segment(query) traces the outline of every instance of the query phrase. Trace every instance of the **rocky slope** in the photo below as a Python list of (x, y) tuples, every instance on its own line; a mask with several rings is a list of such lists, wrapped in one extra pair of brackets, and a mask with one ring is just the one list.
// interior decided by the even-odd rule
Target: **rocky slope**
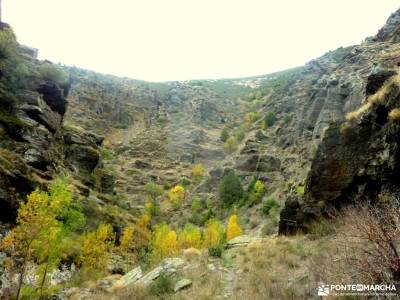
[[(397, 121), (389, 116), (390, 112), (397, 108), (398, 98), (398, 88), (397, 72), (400, 62), (398, 38), (400, 24), (399, 17), (400, 11), (396, 11), (389, 19), (387, 23), (378, 33), (375, 37), (367, 39), (362, 45), (353, 48), (352, 52), (348, 54), (341, 66), (335, 73), (346, 71), (340, 79), (335, 75), (332, 88), (328, 87), (324, 92), (336, 91), (322, 107), (322, 111), (313, 126), (313, 137), (324, 137), (320, 143), (307, 176), (305, 193), (304, 197), (289, 196), (281, 216), (280, 231), (284, 233), (306, 228), (310, 222), (318, 219), (329, 211), (330, 207), (338, 208), (344, 204), (359, 201), (376, 201), (390, 194), (397, 193), (397, 184), (394, 179), (397, 173), (398, 156), (397, 149)], [(323, 120), (324, 115), (330, 118), (329, 123)], [(320, 136), (321, 129), (325, 130), (324, 134)], [(350, 112), (346, 120), (344, 122), (345, 115)]]
[[(16, 43), (11, 31), (2, 31), (10, 38), (8, 53), (4, 48), (1, 60), (0, 128), (0, 188), (1, 222), (11, 222), (15, 220), (17, 208), (30, 192), (39, 187), (44, 188), (50, 180), (61, 173), (71, 173), (76, 179), (77, 194), (87, 195), (88, 188), (99, 189), (91, 177), (95, 170), (100, 170), (102, 166), (100, 147), (103, 141), (103, 137), (90, 132), (80, 130), (76, 128), (63, 126), (68, 104), (67, 98), (70, 88), (70, 82), (66, 81), (60, 82), (55, 74), (62, 74), (62, 70), (47, 62), (40, 62), (24, 54), (23, 50)], [(4, 30), (9, 30), (6, 24)], [(27, 70), (23, 72), (18, 69)], [(18, 81), (14, 83), (16, 77)]]
[[(163, 201), (170, 187), (185, 182), (189, 186), (183, 205), (177, 210), (169, 210), (159, 218), (176, 227), (194, 221), (192, 199), (203, 199), (209, 211), (223, 219), (234, 210), (238, 214), (245, 232), (254, 235), (270, 235), (257, 248), (253, 269), (258, 259), (272, 254), (265, 249), (278, 241), (290, 246), (277, 245), (277, 251), (290, 252), (301, 260), (305, 257), (304, 251), (295, 252), (287, 237), (271, 237), (278, 229), (278, 217), (262, 215), (262, 202), (231, 209), (222, 206), (218, 198), (218, 184), (230, 170), (236, 171), (245, 189), (254, 177), (260, 179), (266, 186), (265, 199), (277, 200), (281, 206), (279, 232), (285, 234), (309, 229), (309, 225), (327, 215), (332, 207), (337, 208), (356, 201), (385, 201), (387, 195), (397, 195), (400, 190), (397, 180), (400, 160), (398, 147), (400, 82), (398, 72), (400, 61), (400, 9), (390, 17), (386, 25), (374, 36), (357, 45), (329, 52), (299, 68), (255, 78), (157, 83), (151, 83), (95, 73), (73, 67), (57, 67), (47, 62), (41, 62), (26, 55), (13, 39), (12, 49), (0, 47), (0, 222), (10, 224), (14, 222), (19, 204), (37, 187), (45, 187), (50, 180), (60, 174), (71, 176), (77, 197), (82, 197), (90, 228), (103, 221), (111, 224), (118, 237), (125, 224), (133, 223), (143, 211), (146, 198), (143, 187), (150, 182), (158, 183), (164, 190)], [(227, 250), (229, 257), (214, 261), (204, 253), (198, 255), (206, 259), (199, 264), (190, 264), (180, 275), (188, 276), (200, 266), (207, 273), (217, 273), (207, 279), (218, 282), (217, 278), (226, 275), (220, 282), (224, 288), (215, 287), (220, 297), (244, 296), (234, 289), (240, 285), (240, 279), (247, 278), (250, 284), (254, 280), (240, 264), (251, 258), (239, 259), (236, 250)], [(114, 281), (121, 280), (118, 276), (101, 282), (92, 290), (72, 289), (71, 293), (95, 295), (99, 290), (109, 293)], [(276, 267), (297, 271), (292, 281), (299, 283), (304, 279), (305, 265), (288, 260), (287, 265)], [(192, 166), (200, 162), (206, 167), (206, 175), (200, 182), (190, 185)], [(233, 136), (242, 135), (234, 149), (225, 149), (220, 137), (224, 128)], [(129, 276), (145, 278), (136, 267)], [(274, 121), (266, 127), (264, 117), (273, 115)], [(234, 269), (226, 267), (231, 259), (236, 264)], [(260, 261), (270, 267), (276, 260)], [(9, 26), (2, 24), (2, 35)], [(301, 296), (288, 290), (288, 295)], [(59, 80), (63, 73), (68, 80)], [(286, 253), (279, 260), (286, 261)], [(249, 245), (244, 251), (253, 251)]]

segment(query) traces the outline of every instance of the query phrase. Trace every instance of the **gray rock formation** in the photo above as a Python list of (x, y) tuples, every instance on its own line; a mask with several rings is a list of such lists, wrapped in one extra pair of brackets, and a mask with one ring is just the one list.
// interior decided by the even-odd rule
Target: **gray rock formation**
[[(360, 201), (378, 201), (379, 194), (385, 192), (397, 194), (400, 190), (400, 186), (397, 179), (400, 171), (400, 146), (398, 138), (400, 131), (398, 120), (389, 118), (389, 112), (400, 107), (400, 88), (398, 80), (394, 80), (393, 83), (385, 86), (385, 93), (380, 95), (381, 99), (373, 104), (366, 112), (350, 123), (334, 123), (329, 127), (312, 163), (311, 169), (307, 177), (304, 200), (300, 201), (293, 199), (288, 199), (285, 208), (281, 214), (280, 233), (289, 233), (294, 232), (298, 229), (306, 229), (309, 222), (317, 219), (327, 213), (331, 207), (338, 208), (345, 204)], [(381, 85), (385, 81), (380, 80)]]

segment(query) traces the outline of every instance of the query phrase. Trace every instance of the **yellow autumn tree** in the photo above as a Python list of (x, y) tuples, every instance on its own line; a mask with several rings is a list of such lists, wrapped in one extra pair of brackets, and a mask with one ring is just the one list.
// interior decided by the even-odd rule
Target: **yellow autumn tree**
[(178, 234), (178, 244), (180, 249), (193, 248), (200, 248), (202, 244), (202, 234), (200, 228), (190, 223), (187, 223), (184, 227), (182, 231)]
[(132, 264), (135, 262), (136, 258), (135, 244), (134, 237), (134, 225), (130, 225), (124, 228), (122, 235), (120, 239), (120, 245), (118, 249), (120, 253), (125, 259), (128, 263), (128, 264)]
[(203, 164), (199, 163), (200, 164), (195, 164), (192, 169), (191, 177), (193, 181), (197, 183), (201, 181), (201, 180), (205, 175), (206, 172)]
[(255, 191), (258, 195), (262, 195), (264, 194), (266, 190), (265, 185), (262, 181), (258, 180), (257, 180), (254, 187)]
[(215, 219), (210, 219), (207, 223), (204, 232), (203, 244), (205, 248), (214, 247), (218, 247), (222, 245), (224, 241), (224, 230), (223, 226), (219, 220)]
[(15, 266), (11, 265), (11, 268), (19, 274), (19, 281), (17, 287), (16, 299), (19, 299), (22, 285), (26, 270), (26, 266), (28, 262), (34, 259), (38, 266), (38, 280), (37, 296), (41, 299), (44, 295), (47, 281), (48, 273), (57, 267), (63, 254), (71, 247), (71, 240), (70, 233), (82, 227), (86, 221), (80, 209), (79, 203), (74, 202), (71, 191), (68, 188), (67, 179), (57, 179), (49, 185), (49, 192), (36, 190), (27, 197), (27, 202), (21, 205), (18, 211), (17, 224), (0, 243), (0, 249), (9, 252), (12, 257), (12, 262), (19, 261)]
[(177, 209), (180, 208), (181, 205), (185, 196), (185, 191), (184, 187), (180, 185), (177, 185), (170, 189), (170, 190), (168, 193), (168, 200), (170, 204), (171, 204), (173, 209)]
[(177, 241), (177, 237), (176, 232), (172, 230), (165, 224), (160, 224), (155, 226), (151, 242), (151, 247), (152, 255), (154, 259), (161, 259), (165, 257), (177, 255), (179, 250)]
[(49, 201), (49, 194), (37, 190), (28, 196), (27, 204), (22, 204), (20, 209), (18, 211), (17, 226), (11, 230), (7, 236), (0, 242), (0, 249), (4, 251), (9, 251), (12, 255), (14, 260), (21, 260), (20, 264), (15, 266), (16, 267), (16, 271), (19, 275), (19, 279), (17, 289), (16, 299), (20, 299), (20, 293), (25, 275), (28, 262), (33, 259), (35, 250), (34, 246), (35, 242), (43, 235), (43, 229), (49, 226), (53, 227), (57, 224), (53, 214), (48, 214), (46, 213)]
[(111, 225), (107, 224), (100, 224), (97, 229), (97, 230), (85, 233), (82, 238), (81, 253), (78, 258), (79, 262), (81, 263), (82, 269), (85, 275), (89, 275), (95, 277), (103, 275), (104, 271), (111, 256), (114, 244), (115, 236), (112, 229)]
[(226, 152), (230, 153), (234, 152), (237, 148), (238, 144), (237, 138), (233, 136), (232, 136), (228, 138), (224, 144), (224, 148)]
[(226, 234), (227, 242), (235, 237), (242, 235), (242, 230), (239, 225), (237, 220), (237, 216), (238, 215), (234, 214), (230, 216), (227, 227)]
[(139, 251), (147, 246), (150, 240), (151, 236), (151, 232), (149, 226), (150, 228), (151, 217), (149, 214), (145, 213), (139, 218), (137, 220), (134, 226), (133, 237), (134, 242), (134, 246), (136, 253), (139, 253)]

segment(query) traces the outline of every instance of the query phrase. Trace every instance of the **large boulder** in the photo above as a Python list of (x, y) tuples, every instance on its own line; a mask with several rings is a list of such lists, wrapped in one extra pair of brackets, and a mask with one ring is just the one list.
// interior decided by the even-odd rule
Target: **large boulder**
[(92, 173), (97, 166), (99, 165), (100, 161), (100, 156), (99, 151), (93, 148), (93, 147), (81, 145), (73, 144), (67, 148), (66, 153), (66, 159), (70, 166), (71, 166), (77, 171), (82, 171), (88, 173)]

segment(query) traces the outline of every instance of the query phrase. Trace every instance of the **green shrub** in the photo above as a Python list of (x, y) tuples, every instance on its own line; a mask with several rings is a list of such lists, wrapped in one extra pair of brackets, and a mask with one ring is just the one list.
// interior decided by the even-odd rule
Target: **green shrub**
[(179, 181), (179, 184), (183, 186), (183, 187), (187, 187), (188, 186), (192, 184), (190, 183), (192, 183), (190, 179), (187, 178), (182, 176)]
[(227, 129), (225, 127), (221, 132), (220, 137), (220, 141), (225, 142), (227, 142), (225, 141), (229, 138), (229, 134)]
[(191, 208), (193, 212), (199, 212), (208, 208), (207, 205), (207, 199), (205, 198), (194, 197), (192, 201)]
[(257, 100), (262, 100), (260, 99), (264, 96), (262, 91), (258, 90), (254, 95), (254, 98)]
[(250, 207), (260, 202), (266, 192), (265, 184), (256, 177), (253, 177), (251, 182), (249, 184), (247, 190), (246, 196), (244, 199), (243, 205), (248, 205), (246, 206)]
[(305, 191), (305, 187), (303, 186), (298, 186), (296, 189), (296, 193), (299, 195), (304, 195)]
[(326, 219), (321, 219), (316, 221), (315, 221), (308, 225), (308, 233), (317, 237), (320, 237), (328, 235), (333, 233), (334, 232), (334, 228), (333, 223)]
[(101, 156), (103, 160), (112, 160), (113, 156), (113, 154), (111, 150), (107, 148), (103, 147), (101, 150)]
[(239, 140), (239, 142), (242, 141), (245, 137), (245, 130), (241, 128), (240, 128), (235, 132), (235, 136), (238, 142)]
[(221, 257), (223, 252), (223, 247), (221, 246), (217, 246), (219, 247), (209, 247), (208, 250), (208, 254), (212, 257), (216, 257), (220, 258)]
[(67, 83), (69, 79), (68, 78), (68, 74), (58, 66), (53, 64), (48, 63), (44, 63), (44, 64), (40, 66), (39, 73), (40, 76), (43, 80), (50, 81), (58, 85), (63, 85)]
[(271, 198), (268, 199), (263, 202), (262, 209), (262, 211), (266, 216), (270, 215), (271, 210), (275, 208), (279, 208), (279, 204), (275, 199)]
[(292, 119), (292, 117), (291, 116), (287, 114), (288, 115), (285, 115), (283, 120), (284, 124), (287, 124), (285, 125), (289, 124), (289, 123)]
[(15, 35), (14, 35), (13, 31), (9, 28), (5, 28), (2, 30), (0, 30), (0, 59), (6, 59), (11, 58), (11, 57), (16, 55), (17, 44)]
[(264, 118), (264, 127), (267, 128), (273, 126), (276, 121), (276, 117), (274, 113), (272, 111), (268, 111), (270, 112), (267, 112)]
[(236, 137), (234, 136), (232, 136), (228, 138), (224, 144), (224, 148), (226, 152), (231, 153), (232, 153), (236, 150), (238, 145), (238, 141)]
[(174, 284), (173, 280), (167, 275), (165, 274), (161, 274), (157, 279), (152, 282), (150, 286), (150, 290), (151, 294), (158, 296), (161, 296), (173, 292)]
[(164, 193), (164, 191), (163, 187), (153, 182), (150, 182), (146, 184), (144, 188), (146, 194), (154, 201), (160, 196)]
[(244, 119), (244, 122), (250, 124), (254, 123), (255, 122), (261, 118), (260, 113), (256, 112), (249, 112), (251, 113), (247, 113)]
[(226, 206), (229, 206), (236, 203), (239, 203), (243, 196), (244, 192), (239, 178), (235, 173), (234, 171), (230, 171), (227, 175), (223, 177), (220, 183), (219, 188), (219, 198), (222, 203)]

